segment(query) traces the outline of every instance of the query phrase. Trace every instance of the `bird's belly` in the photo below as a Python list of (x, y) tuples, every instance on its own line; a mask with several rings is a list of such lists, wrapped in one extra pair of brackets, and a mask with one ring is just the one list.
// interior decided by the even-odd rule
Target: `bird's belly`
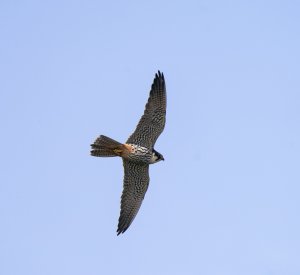
[(152, 156), (152, 152), (149, 149), (138, 145), (130, 144), (132, 146), (132, 150), (131, 151), (127, 156), (126, 158), (132, 161), (142, 163), (150, 164)]

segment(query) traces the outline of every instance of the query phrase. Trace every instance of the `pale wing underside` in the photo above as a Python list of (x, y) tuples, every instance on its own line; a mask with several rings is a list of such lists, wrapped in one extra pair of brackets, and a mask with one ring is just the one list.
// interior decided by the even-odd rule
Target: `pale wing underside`
[(134, 219), (139, 210), (143, 200), (146, 192), (148, 188), (150, 178), (149, 177), (149, 164), (138, 164), (128, 160), (123, 159), (124, 173), (124, 179), (123, 192), (121, 198), (121, 208), (119, 220), (118, 227), (117, 231), (118, 235), (125, 232), (128, 228)]
[(162, 132), (165, 126), (166, 116), (166, 87), (163, 73), (161, 73), (158, 71), (153, 82), (151, 89), (149, 98), (147, 103), (145, 109), (144, 113), (139, 122), (134, 132), (127, 141), (127, 143), (137, 144), (152, 149), (157, 139)]

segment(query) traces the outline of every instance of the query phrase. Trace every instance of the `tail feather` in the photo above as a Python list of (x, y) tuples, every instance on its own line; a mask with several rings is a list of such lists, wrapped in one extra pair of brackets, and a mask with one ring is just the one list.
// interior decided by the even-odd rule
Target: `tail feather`
[(121, 155), (117, 152), (121, 152), (119, 151), (122, 150), (122, 144), (110, 138), (103, 135), (100, 135), (91, 146), (92, 147), (91, 154), (92, 156), (101, 157), (113, 157)]

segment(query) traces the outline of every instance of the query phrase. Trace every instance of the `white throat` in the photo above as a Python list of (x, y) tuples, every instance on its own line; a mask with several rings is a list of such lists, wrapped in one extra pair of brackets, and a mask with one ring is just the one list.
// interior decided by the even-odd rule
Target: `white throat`
[(151, 165), (152, 164), (156, 162), (158, 158), (159, 157), (154, 154), (156, 153), (152, 153), (152, 154), (150, 161)]

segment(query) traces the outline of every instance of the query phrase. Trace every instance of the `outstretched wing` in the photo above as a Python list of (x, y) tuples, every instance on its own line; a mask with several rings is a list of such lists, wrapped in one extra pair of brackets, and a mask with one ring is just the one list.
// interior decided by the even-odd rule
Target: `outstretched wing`
[(152, 149), (157, 139), (162, 132), (165, 126), (166, 116), (166, 87), (163, 73), (158, 71), (153, 82), (151, 89), (149, 98), (147, 103), (145, 109), (144, 113), (139, 122), (134, 132), (127, 141), (127, 143), (136, 144)]
[(124, 173), (124, 179), (123, 192), (121, 198), (121, 208), (119, 220), (118, 225), (117, 234), (124, 233), (128, 229), (135, 217), (139, 210), (143, 200), (149, 184), (149, 164), (138, 164), (128, 160), (123, 159)]

